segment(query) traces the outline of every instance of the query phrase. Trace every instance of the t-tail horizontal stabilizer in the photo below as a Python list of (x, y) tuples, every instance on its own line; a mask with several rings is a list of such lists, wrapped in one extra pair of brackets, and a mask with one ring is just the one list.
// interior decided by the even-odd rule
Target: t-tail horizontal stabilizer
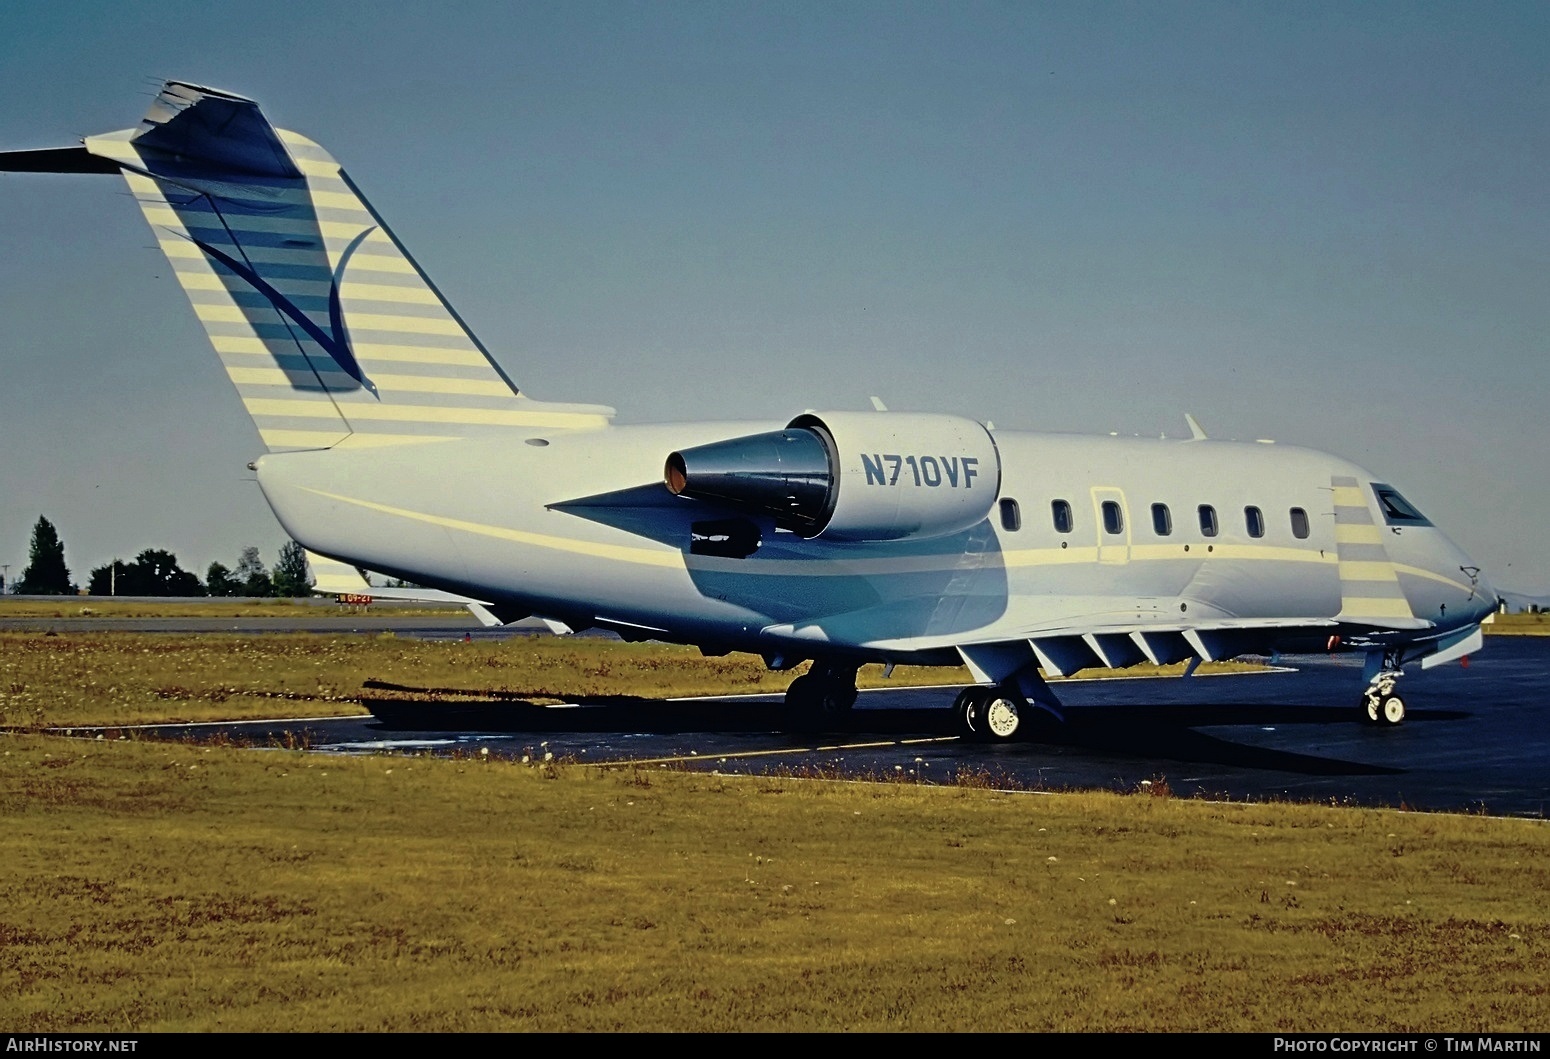
[(526, 612), (513, 613), (507, 608), (447, 591), (420, 587), (381, 587), (372, 585), (364, 571), (357, 567), (307, 551), (306, 556), (313, 579), (312, 592), (322, 595), (333, 595), (343, 602), (372, 602), (378, 599), (433, 604), (452, 604), (464, 606), (486, 627), (505, 625), (528, 616)]

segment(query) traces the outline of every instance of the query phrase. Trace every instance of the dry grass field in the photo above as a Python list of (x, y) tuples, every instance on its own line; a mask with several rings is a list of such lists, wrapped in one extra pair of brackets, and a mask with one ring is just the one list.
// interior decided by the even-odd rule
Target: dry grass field
[(324, 758), (293, 752), (16, 735), (0, 738), (0, 799), (8, 851), (0, 870), (0, 1024), (9, 1030), (883, 1030), (1533, 1030), (1547, 1018), (1550, 834), (1538, 823), (1308, 806), (1207, 804), (1153, 794), (1044, 796), (896, 783), (850, 784), (532, 763), (402, 757)]
[(889, 777), (843, 785), (803, 776), (745, 777), (638, 767), (594, 768), (533, 753), (528, 762), (405, 756), (325, 757), (294, 750), (63, 738), (41, 726), (350, 712), (363, 679), (552, 696), (779, 690), (790, 677), (736, 656), (704, 660), (688, 649), (587, 640), (427, 643), (388, 637), (0, 633), (0, 819), (0, 1027), (10, 1032), (174, 1030), (1061, 1030), (1544, 1031), (1550, 1006), (1550, 833), (1543, 822), (1287, 804), (1221, 804), (1172, 797), (1163, 783), (1129, 795), (998, 792), (992, 775), (965, 771), (951, 787)]

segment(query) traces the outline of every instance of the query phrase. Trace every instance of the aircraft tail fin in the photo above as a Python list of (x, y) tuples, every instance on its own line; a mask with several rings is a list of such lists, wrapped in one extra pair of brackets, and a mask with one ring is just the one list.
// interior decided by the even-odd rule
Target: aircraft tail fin
[(166, 83), (138, 128), (86, 138), (82, 147), (0, 154), (0, 170), (63, 172), (121, 171), (269, 450), (327, 448), (349, 438), (355, 445), (436, 441), (506, 428), (593, 429), (606, 424), (611, 408), (536, 402), (519, 391), (397, 240), (335, 160), (310, 139), (272, 126), (253, 100), (173, 80)]

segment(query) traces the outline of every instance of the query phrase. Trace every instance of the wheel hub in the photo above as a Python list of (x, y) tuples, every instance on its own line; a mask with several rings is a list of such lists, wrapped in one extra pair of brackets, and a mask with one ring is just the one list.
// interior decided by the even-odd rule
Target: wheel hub
[(1020, 714), (1017, 704), (1011, 699), (1005, 696), (997, 695), (986, 705), (984, 723), (988, 733), (996, 739), (1008, 739), (1015, 735), (1020, 725)]

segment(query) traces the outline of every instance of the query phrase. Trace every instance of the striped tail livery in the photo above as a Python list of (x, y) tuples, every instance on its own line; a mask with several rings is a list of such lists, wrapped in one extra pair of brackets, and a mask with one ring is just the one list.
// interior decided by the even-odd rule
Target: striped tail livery
[(0, 158), (0, 170), (122, 173), (269, 451), (289, 450), (436, 441), (516, 426), (587, 430), (604, 425), (612, 409), (536, 402), (519, 391), (376, 214), (337, 162), (311, 140), (270, 124), (253, 100), (182, 82), (167, 82), (138, 128), (89, 137), (77, 148), (14, 153)]

